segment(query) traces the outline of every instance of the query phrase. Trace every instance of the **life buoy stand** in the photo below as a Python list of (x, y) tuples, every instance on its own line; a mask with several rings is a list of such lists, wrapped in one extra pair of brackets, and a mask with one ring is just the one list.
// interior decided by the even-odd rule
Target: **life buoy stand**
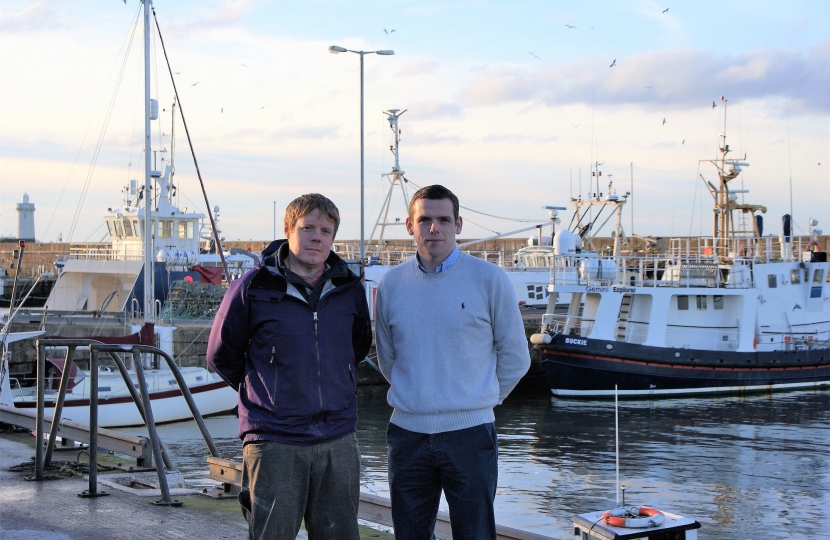
[(606, 512), (602, 516), (602, 520), (608, 525), (621, 528), (646, 528), (657, 527), (663, 524), (665, 518), (663, 512), (650, 507), (642, 506), (638, 508), (636, 507), (625, 508), (619, 507)]

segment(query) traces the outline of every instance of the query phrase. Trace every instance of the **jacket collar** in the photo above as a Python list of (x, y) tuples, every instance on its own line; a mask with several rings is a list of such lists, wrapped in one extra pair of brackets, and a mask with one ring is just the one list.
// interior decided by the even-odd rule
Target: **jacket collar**
[[(260, 262), (255, 268), (256, 272), (250, 283), (250, 288), (261, 288), (284, 294), (287, 292), (288, 283), (283, 273), (279, 259), (281, 249), (287, 249), (287, 239), (274, 240), (260, 255)], [(351, 271), (344, 262), (335, 252), (331, 251), (326, 261), (329, 268), (324, 272), (324, 277), (328, 276), (335, 288), (361, 279)], [(266, 267), (278, 268), (276, 274)]]

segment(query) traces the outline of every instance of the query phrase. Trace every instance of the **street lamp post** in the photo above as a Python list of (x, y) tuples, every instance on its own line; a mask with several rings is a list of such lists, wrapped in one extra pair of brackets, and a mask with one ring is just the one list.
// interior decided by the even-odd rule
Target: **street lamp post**
[(360, 55), (360, 119), (361, 173), (360, 196), (360, 240), (359, 249), (361, 265), (363, 265), (365, 257), (365, 247), (364, 240), (365, 236), (364, 195), (364, 75), (364, 55), (368, 54), (389, 55), (394, 55), (394, 50), (360, 51), (351, 50), (333, 45), (328, 48), (330, 53), (335, 54), (343, 52), (352, 52)]

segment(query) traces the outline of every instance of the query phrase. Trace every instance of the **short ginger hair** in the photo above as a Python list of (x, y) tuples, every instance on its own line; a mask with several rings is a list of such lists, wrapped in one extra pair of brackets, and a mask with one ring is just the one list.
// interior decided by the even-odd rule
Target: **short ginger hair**
[(293, 200), (286, 208), (284, 221), (284, 225), (293, 231), (298, 220), (313, 211), (318, 210), (334, 222), (334, 237), (339, 227), (340, 219), (339, 211), (335, 204), (328, 198), (318, 193), (311, 193), (305, 194)]

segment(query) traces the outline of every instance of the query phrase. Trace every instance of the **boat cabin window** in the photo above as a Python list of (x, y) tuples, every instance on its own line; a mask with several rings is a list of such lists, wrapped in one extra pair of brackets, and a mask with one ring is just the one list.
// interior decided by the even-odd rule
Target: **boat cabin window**
[(159, 238), (172, 238), (173, 232), (173, 220), (160, 220), (159, 225)]
[(768, 288), (777, 288), (777, 276), (775, 275), (768, 275)]
[(816, 284), (821, 284), (823, 280), (823, 270), (821, 269), (816, 269), (814, 272), (813, 279), (813, 283)]
[(183, 238), (192, 239), (194, 235), (194, 223), (191, 221), (185, 221), (183, 220), (178, 222), (177, 232), (178, 234), (178, 238)]
[(123, 230), (121, 222), (117, 220), (113, 222), (113, 224), (115, 228), (116, 236), (120, 238), (121, 237), (123, 237)]
[(809, 282), (809, 269), (805, 267), (804, 270), (804, 282), (807, 283)]
[(112, 222), (108, 220), (106, 223), (109, 235), (112, 236), (116, 236), (114, 228)]
[(133, 226), (135, 234), (135, 236), (141, 236), (142, 228), (140, 228), (138, 220), (133, 220)]
[(714, 309), (718, 310), (719, 309), (723, 309), (723, 296), (719, 295), (715, 295), (717, 296), (713, 296), (713, 305)]
[(696, 298), (697, 305), (697, 309), (702, 310), (706, 310), (707, 308), (707, 297), (704, 295), (697, 295)]
[(800, 274), (799, 269), (795, 268), (797, 269), (792, 269), (790, 275), (790, 280), (792, 284), (799, 284), (800, 282)]
[(678, 310), (688, 310), (689, 305), (689, 301), (688, 296), (684, 295), (680, 295), (678, 296), (677, 297), (677, 302)]
[(132, 228), (131, 223), (128, 219), (124, 219), (123, 224), (125, 235), (127, 237), (131, 237), (133, 236), (133, 232)]

